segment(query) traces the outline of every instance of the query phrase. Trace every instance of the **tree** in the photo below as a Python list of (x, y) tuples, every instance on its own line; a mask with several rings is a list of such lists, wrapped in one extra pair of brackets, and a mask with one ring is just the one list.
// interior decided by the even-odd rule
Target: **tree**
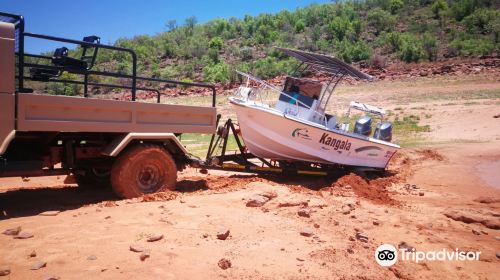
[(165, 25), (167, 29), (167, 31), (171, 31), (177, 28), (177, 21), (174, 19), (170, 19), (172, 20), (168, 20)]
[(192, 16), (185, 19), (185, 25), (187, 28), (192, 30), (196, 24), (197, 22), (197, 18), (194, 16)]

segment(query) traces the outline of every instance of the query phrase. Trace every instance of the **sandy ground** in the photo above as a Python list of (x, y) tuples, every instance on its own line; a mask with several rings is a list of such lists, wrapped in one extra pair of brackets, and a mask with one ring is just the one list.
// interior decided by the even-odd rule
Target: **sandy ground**
[[(65, 185), (62, 177), (31, 178), (27, 181), (17, 178), (0, 178), (0, 231), (22, 226), (22, 233), (32, 233), (33, 237), (26, 239), (15, 239), (11, 236), (0, 233), (0, 274), (3, 268), (10, 268), (10, 274), (0, 279), (44, 279), (49, 276), (65, 279), (383, 279), (497, 279), (500, 269), (500, 136), (500, 108), (499, 99), (461, 100), (440, 100), (421, 98), (427, 91), (416, 91), (414, 101), (395, 98), (391, 102), (374, 93), (362, 96), (376, 105), (405, 108), (405, 114), (431, 115), (422, 122), (431, 126), (432, 131), (419, 137), (427, 143), (403, 149), (390, 164), (388, 175), (382, 178), (364, 178), (354, 174), (348, 174), (339, 178), (280, 178), (211, 171), (206, 176), (188, 168), (179, 175), (178, 191), (129, 200), (117, 200), (109, 189), (97, 190), (83, 190), (73, 185)], [(374, 258), (375, 248), (384, 243), (424, 251), (439, 250), (482, 251), (478, 261), (425, 261), (418, 263), (400, 260), (390, 268), (378, 266)], [(252, 199), (265, 200), (272, 198), (260, 207), (246, 207)], [(141, 262), (141, 253), (130, 251), (131, 246), (144, 250), (150, 256)], [(40, 261), (47, 264), (38, 270), (30, 269)], [(225, 241), (218, 239), (218, 234), (230, 231)], [(346, 99), (359, 94), (346, 92), (341, 96)], [(163, 234), (163, 239), (152, 242), (146, 240)], [(497, 79), (489, 87), (500, 88)]]

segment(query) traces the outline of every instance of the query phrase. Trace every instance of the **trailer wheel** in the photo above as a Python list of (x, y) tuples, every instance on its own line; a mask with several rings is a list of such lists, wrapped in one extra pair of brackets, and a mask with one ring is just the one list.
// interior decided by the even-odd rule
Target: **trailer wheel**
[(118, 196), (125, 198), (131, 198), (168, 189), (174, 190), (177, 178), (177, 170), (175, 162), (171, 156), (166, 150), (159, 146), (151, 145), (140, 145), (133, 147), (118, 157), (113, 166), (111, 172), (111, 183), (114, 190)]
[(79, 187), (88, 188), (100, 188), (109, 187), (111, 184), (110, 174), (111, 170), (108, 168), (87, 168), (89, 169), (79, 170), (74, 173), (75, 179)]

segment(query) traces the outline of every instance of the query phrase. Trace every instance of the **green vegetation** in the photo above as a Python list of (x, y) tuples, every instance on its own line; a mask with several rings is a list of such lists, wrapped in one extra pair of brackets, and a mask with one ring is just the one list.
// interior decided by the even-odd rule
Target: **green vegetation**
[[(238, 80), (233, 70), (239, 69), (264, 78), (269, 78), (292, 71), (298, 63), (294, 60), (286, 57), (274, 50), (275, 46), (288, 47), (335, 55), (350, 63), (362, 62), (378, 67), (384, 67), (386, 61), (417, 62), (455, 56), (478, 56), (498, 53), (500, 49), (500, 3), (495, 0), (348, 0), (319, 5), (313, 5), (290, 12), (285, 10), (274, 14), (263, 14), (240, 18), (216, 19), (199, 25), (195, 17), (190, 17), (180, 24), (173, 20), (168, 20), (165, 25), (166, 31), (153, 36), (143, 35), (117, 40), (113, 45), (134, 49), (139, 59), (138, 74), (163, 78), (201, 80), (212, 82), (230, 83)], [(129, 54), (100, 50), (96, 67), (101, 70), (130, 73), (131, 69)], [(45, 89), (52, 92), (65, 92), (62, 88)], [(72, 52), (76, 54), (81, 51), (77, 49)]]

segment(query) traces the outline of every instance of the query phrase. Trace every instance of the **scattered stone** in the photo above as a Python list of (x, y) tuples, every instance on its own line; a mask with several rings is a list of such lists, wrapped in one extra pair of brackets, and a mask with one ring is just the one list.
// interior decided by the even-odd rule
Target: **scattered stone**
[(42, 261), (39, 261), (35, 262), (33, 265), (32, 263), (31, 270), (38, 270), (44, 267), (46, 267), (46, 262)]
[(87, 257), (87, 260), (95, 260), (98, 258), (94, 255), (91, 255)]
[(424, 192), (419, 192), (419, 196), (424, 196), (425, 195)]
[(252, 195), (254, 196), (250, 197), (246, 204), (247, 207), (260, 207), (262, 206), (270, 200), (270, 199), (264, 196), (260, 195)]
[(307, 228), (303, 229), (300, 233), (300, 235), (307, 237), (310, 237), (314, 235), (313, 230), (309, 228)]
[(415, 250), (415, 248), (404, 241), (403, 241), (399, 243), (398, 246), (399, 249), (406, 249), (408, 251), (412, 251), (414, 248)]
[(278, 197), (277, 193), (274, 191), (267, 191), (258, 195), (263, 196), (269, 199), (270, 200), (275, 198)]
[(351, 211), (355, 210), (355, 208), (354, 204), (350, 203), (346, 204), (344, 204), (341, 209), (342, 214), (347, 215), (348, 213), (349, 215)]
[(145, 247), (139, 244), (134, 244), (130, 245), (130, 251), (137, 252), (142, 252), (146, 250)]
[(209, 235), (205, 233), (204, 235), (203, 233), (203, 238), (208, 238)]
[(356, 239), (362, 242), (366, 242), (364, 243), (368, 242), (368, 236), (360, 232), (357, 232), (356, 235)]
[(312, 226), (314, 226), (314, 228), (320, 228), (320, 225), (316, 223)]
[(145, 250), (147, 251), (142, 252), (139, 258), (140, 258), (141, 261), (143, 261), (150, 257), (150, 252), (149, 250)]
[(231, 267), (232, 265), (231, 261), (228, 259), (223, 258), (218, 261), (218, 265), (221, 269), (225, 270)]
[(302, 201), (287, 201), (283, 202), (280, 202), (278, 205), (278, 207), (292, 207), (299, 206), (306, 207), (308, 206), (308, 202)]
[(349, 236), (349, 241), (355, 241), (355, 238), (351, 236)]
[(500, 258), (500, 252), (496, 252), (496, 256), (499, 260)]
[(163, 237), (163, 235), (161, 234), (156, 234), (158, 235), (153, 235), (149, 237), (148, 236), (147, 242), (153, 242), (161, 240)]
[(217, 238), (220, 240), (226, 240), (230, 233), (230, 230), (228, 229), (224, 229), (220, 230), (217, 234)]
[(0, 276), (5, 276), (9, 275), (11, 271), (10, 268), (11, 267), (1, 266), (0, 267)]
[(112, 216), (107, 216), (103, 219), (110, 219), (111, 217)]
[(22, 230), (21, 226), (18, 226), (18, 227), (7, 229), (2, 233), (5, 235), (14, 236), (19, 234), (21, 231)]
[(34, 249), (28, 256), (32, 258), (37, 256), (36, 252)]
[(54, 211), (46, 211), (39, 214), (37, 215), (42, 216), (54, 216), (58, 215), (61, 211), (56, 210)]
[(380, 222), (378, 221), (373, 221), (373, 225), (378, 226), (380, 225)]
[(500, 236), (496, 236), (495, 239), (495, 240), (500, 241)]
[(15, 238), (13, 239), (28, 239), (33, 237), (34, 235), (28, 232), (22, 232), (17, 235), (13, 237)]
[(44, 278), (42, 279), (44, 280), (57, 280), (61, 279), (57, 276), (48, 276)]
[(297, 212), (298, 216), (310, 218), (311, 210), (306, 208), (307, 209), (301, 209)]
[(185, 203), (187, 202), (183, 199), (180, 199), (180, 203)]
[(347, 251), (349, 254), (353, 254), (354, 252), (355, 251), (351, 248), (348, 248)]
[(297, 257), (296, 260), (301, 261), (301, 262), (306, 261), (304, 259)]
[(481, 233), (478, 231), (474, 229), (472, 229), (472, 233), (476, 235), (480, 235)]

